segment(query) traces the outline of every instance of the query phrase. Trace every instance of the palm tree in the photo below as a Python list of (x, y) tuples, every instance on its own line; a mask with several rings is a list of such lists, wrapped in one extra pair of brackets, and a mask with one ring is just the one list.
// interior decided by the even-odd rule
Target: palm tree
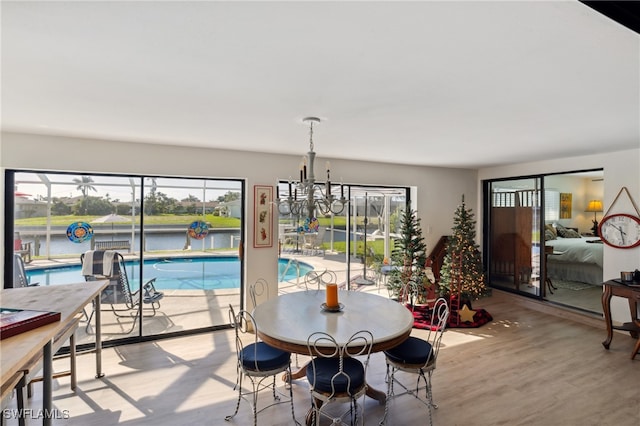
[(90, 185), (95, 182), (93, 180), (90, 176), (84, 175), (79, 178), (73, 178), (73, 182), (79, 185), (75, 188), (81, 192), (83, 197), (83, 201), (85, 212), (84, 210), (85, 216), (87, 213), (87, 203), (88, 191), (91, 190), (97, 192), (97, 190), (94, 186)]

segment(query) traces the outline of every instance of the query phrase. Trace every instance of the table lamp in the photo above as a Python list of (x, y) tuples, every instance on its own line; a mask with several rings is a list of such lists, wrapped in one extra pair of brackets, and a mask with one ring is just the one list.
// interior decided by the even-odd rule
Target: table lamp
[(593, 235), (598, 236), (598, 222), (596, 216), (596, 212), (603, 212), (603, 205), (601, 200), (590, 200), (586, 209), (585, 208), (585, 212), (594, 212), (593, 227), (591, 228)]

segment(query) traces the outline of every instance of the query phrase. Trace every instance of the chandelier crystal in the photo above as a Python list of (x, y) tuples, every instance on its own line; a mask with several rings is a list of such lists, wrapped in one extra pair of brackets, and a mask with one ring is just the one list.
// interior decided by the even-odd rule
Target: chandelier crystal
[(320, 119), (316, 117), (305, 117), (302, 122), (308, 122), (310, 127), (309, 150), (306, 156), (304, 156), (301, 163), (299, 172), (300, 178), (299, 182), (294, 182), (290, 179), (288, 183), (288, 197), (281, 199), (278, 191), (276, 202), (280, 214), (285, 215), (293, 214), (295, 216), (299, 216), (306, 215), (309, 219), (316, 218), (316, 211), (324, 215), (331, 214), (340, 214), (343, 210), (348, 201), (344, 196), (344, 187), (340, 183), (340, 198), (336, 198), (331, 192), (330, 164), (327, 160), (326, 167), (326, 180), (324, 188), (316, 182), (314, 171), (315, 156), (313, 138), (313, 127), (314, 123), (320, 123)]

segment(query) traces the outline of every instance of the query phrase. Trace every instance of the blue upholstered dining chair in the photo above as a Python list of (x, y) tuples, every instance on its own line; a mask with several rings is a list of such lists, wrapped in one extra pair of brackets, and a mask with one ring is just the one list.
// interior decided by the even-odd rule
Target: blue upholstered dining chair
[(264, 298), (268, 300), (269, 298), (269, 285), (267, 281), (263, 278), (258, 278), (255, 282), (248, 285), (248, 294), (250, 299), (252, 303), (252, 310), (257, 306), (258, 300)]
[[(262, 278), (258, 278), (255, 282), (248, 284), (248, 291), (249, 297), (252, 303), (252, 309), (255, 309), (259, 300), (263, 298), (267, 300), (270, 298), (269, 285), (266, 279)], [(299, 367), (299, 360), (297, 352), (295, 355), (295, 363), (296, 367)]]
[[(352, 335), (350, 339), (343, 345), (339, 344), (330, 334), (323, 332), (315, 332), (308, 337), (307, 344), (311, 361), (307, 366), (306, 374), (309, 384), (312, 403), (312, 409), (309, 414), (313, 419), (307, 419), (307, 425), (313, 424), (319, 425), (322, 416), (332, 419), (332, 424), (342, 424), (342, 419), (346, 414), (350, 414), (351, 424), (358, 424), (358, 399), (364, 396), (367, 390), (366, 373), (373, 342), (373, 336), (371, 332), (363, 330)], [(333, 403), (349, 403), (349, 409), (337, 418), (325, 409)], [(362, 415), (364, 425), (364, 414), (361, 408)]]
[[(432, 409), (437, 408), (433, 401), (431, 381), (432, 374), (436, 367), (436, 363), (443, 334), (446, 328), (450, 311), (446, 299), (440, 298), (435, 302), (431, 317), (432, 319), (431, 325), (428, 329), (428, 334), (426, 339), (411, 336), (399, 345), (384, 352), (387, 366), (386, 380), (387, 384), (387, 396), (384, 416), (379, 425), (384, 425), (388, 417), (390, 399), (404, 395), (411, 395), (427, 406), (429, 413), (429, 424), (432, 425)], [(415, 385), (407, 385), (395, 375), (398, 370), (418, 375)], [(400, 393), (395, 393), (395, 384), (403, 389)], [(420, 391), (424, 391), (424, 396), (420, 395)]]
[[(292, 418), (296, 425), (300, 425), (295, 416), (293, 401), (293, 391), (291, 385), (290, 353), (270, 346), (258, 339), (257, 333), (258, 327), (252, 315), (247, 310), (241, 310), (236, 314), (233, 307), (229, 304), (229, 315), (231, 324), (235, 331), (235, 341), (237, 357), (237, 379), (234, 387), (238, 392), (238, 397), (235, 412), (225, 417), (225, 421), (229, 421), (238, 413), (241, 399), (245, 399), (252, 407), (253, 415), (253, 425), (257, 426), (257, 415), (265, 409), (281, 403), (290, 402)], [(276, 376), (285, 372), (288, 381), (285, 386), (289, 390), (288, 400), (282, 400), (276, 386)], [(257, 410), (258, 394), (259, 390), (271, 388), (274, 402)], [(243, 380), (245, 376), (251, 383), (251, 389), (243, 390)], [(265, 383), (267, 379), (272, 379), (272, 383)]]

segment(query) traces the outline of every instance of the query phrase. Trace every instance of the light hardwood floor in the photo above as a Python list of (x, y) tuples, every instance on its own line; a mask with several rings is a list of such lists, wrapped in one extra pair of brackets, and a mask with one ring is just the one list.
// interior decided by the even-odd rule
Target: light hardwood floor
[[(534, 305), (510, 294), (494, 291), (493, 296), (475, 302), (474, 308), (485, 308), (493, 315), (494, 321), (478, 329), (450, 329), (445, 332), (437, 368), (433, 377), (434, 397), (439, 406), (434, 415), (435, 425), (489, 425), (640, 426), (640, 355), (633, 362), (629, 357), (635, 341), (627, 334), (616, 333), (609, 352), (601, 346), (606, 334), (600, 321), (592, 321), (589, 325), (573, 320), (581, 316), (560, 315), (546, 306), (544, 313)], [(55, 425), (183, 425), (252, 425), (250, 407), (243, 401), (238, 415), (228, 424), (223, 418), (234, 411), (236, 394), (232, 389), (236, 375), (230, 330), (206, 334), (106, 349), (103, 353), (105, 378), (94, 379), (95, 363), (92, 353), (80, 356), (78, 386), (76, 393), (70, 391), (68, 378), (59, 378), (54, 385), (54, 406), (60, 410), (68, 410), (69, 418), (53, 420)], [(392, 400), (388, 425), (426, 425), (426, 408), (410, 396)], [(288, 405), (279, 405), (259, 414), (258, 425), (288, 425), (292, 424)], [(297, 418), (302, 422), (310, 403), (306, 380), (293, 382)], [(368, 377), (369, 384), (384, 390), (384, 356), (379, 353), (373, 355)], [(366, 424), (377, 425), (385, 409), (375, 401), (367, 399), (365, 405)], [(30, 402), (35, 410), (40, 406), (40, 385), (35, 385), (36, 392)], [(67, 368), (68, 359), (55, 361), (55, 368)], [(270, 401), (269, 394), (265, 392), (260, 402)], [(4, 424), (18, 424), (13, 418)], [(27, 424), (42, 424), (38, 419)], [(415, 335), (421, 335), (422, 330), (414, 330)]]

